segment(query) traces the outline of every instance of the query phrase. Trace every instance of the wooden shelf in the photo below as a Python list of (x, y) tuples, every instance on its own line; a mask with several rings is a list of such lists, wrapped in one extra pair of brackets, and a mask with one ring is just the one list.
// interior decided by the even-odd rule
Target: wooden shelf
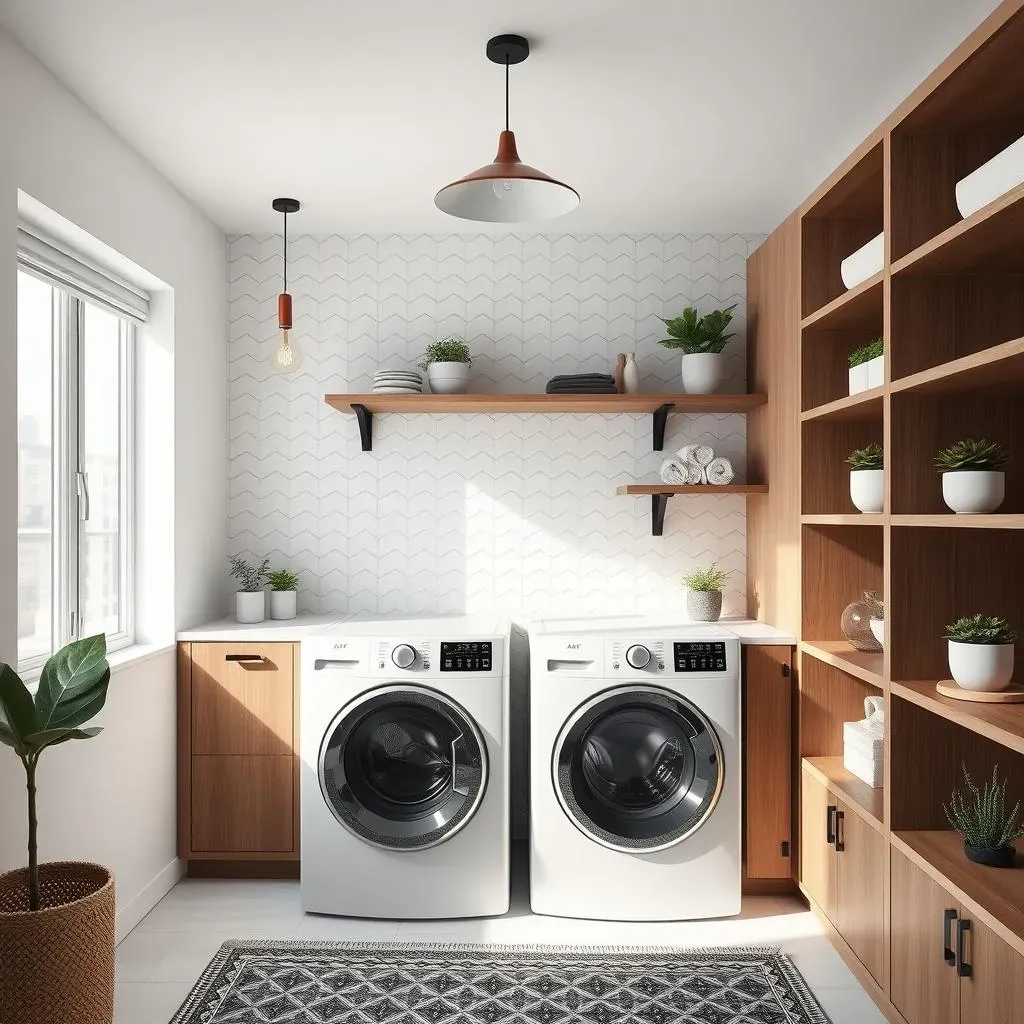
[(811, 328), (818, 330), (841, 330), (863, 328), (881, 331), (883, 304), (883, 289), (884, 273), (879, 273), (841, 295), (802, 320), (801, 327), (805, 330)]
[(1017, 530), (1024, 529), (1024, 513), (958, 514), (951, 513), (945, 514), (925, 514), (921, 515), (907, 514), (889, 516), (891, 525), (901, 527), (947, 528), (964, 529), (1008, 529)]
[(827, 786), (838, 796), (846, 801), (870, 826), (884, 833), (884, 789), (870, 787), (847, 770), (843, 764), (843, 758), (839, 756), (816, 756), (802, 758), (802, 765), (821, 782)]
[(1005, 869), (987, 867), (968, 861), (963, 851), (963, 841), (959, 834), (951, 831), (899, 831), (891, 833), (891, 845), (905, 855), (961, 902), (986, 925), (994, 930), (1019, 953), (1024, 955), (1024, 868), (1018, 853), (1018, 867)]
[(814, 421), (880, 422), (883, 416), (884, 400), (884, 387), (878, 387), (849, 396), (844, 397), (801, 413), (801, 420), (805, 422)]
[(847, 641), (842, 641), (802, 641), (799, 648), (806, 654), (843, 671), (879, 689), (885, 690), (885, 679), (882, 652), (875, 653), (858, 651)]
[(801, 523), (805, 525), (828, 526), (883, 526), (886, 518), (880, 513), (854, 513), (852, 514), (806, 514), (801, 516)]
[(916, 395), (939, 395), (981, 392), (1019, 391), (1024, 385), (1024, 338), (1017, 338), (893, 381), (890, 389), (895, 393), (912, 393)]
[(747, 495), (764, 494), (768, 492), (768, 484), (694, 485), (671, 485), (658, 482), (649, 484), (631, 484), (618, 486), (617, 495), (651, 496), (652, 528), (652, 536), (662, 536), (668, 499), (674, 496), (698, 495), (711, 497), (742, 494)]
[(943, 697), (935, 689), (935, 680), (920, 681), (892, 682), (890, 686), (891, 694), (913, 703), (945, 719), (1019, 753), (1024, 754), (1024, 704), (995, 704), (975, 703)]

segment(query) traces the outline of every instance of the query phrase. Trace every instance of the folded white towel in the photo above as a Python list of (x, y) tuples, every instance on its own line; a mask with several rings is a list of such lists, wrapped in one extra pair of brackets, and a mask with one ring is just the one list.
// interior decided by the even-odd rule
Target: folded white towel
[(734, 479), (734, 472), (730, 462), (727, 458), (721, 457), (715, 457), (707, 466), (705, 471), (707, 482), (712, 485), (722, 486), (727, 485)]
[(884, 266), (884, 232), (878, 235), (840, 263), (841, 278), (847, 289), (853, 288), (882, 270)]

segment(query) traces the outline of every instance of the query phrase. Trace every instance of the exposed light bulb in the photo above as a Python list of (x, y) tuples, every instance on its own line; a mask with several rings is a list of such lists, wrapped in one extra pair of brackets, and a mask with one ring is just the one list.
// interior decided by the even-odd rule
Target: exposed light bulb
[(505, 178), (493, 180), (492, 188), (495, 195), (500, 201), (513, 201), (517, 199), (521, 192), (521, 186), (520, 182), (514, 179)]
[(282, 327), (279, 346), (272, 353), (270, 359), (271, 369), (275, 372), (284, 374), (297, 371), (302, 365), (302, 355), (291, 336), (291, 329)]

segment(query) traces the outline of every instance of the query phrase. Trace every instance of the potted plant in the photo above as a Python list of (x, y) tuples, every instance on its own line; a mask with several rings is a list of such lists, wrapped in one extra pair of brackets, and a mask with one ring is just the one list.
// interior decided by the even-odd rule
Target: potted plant
[(0, 1019), (6, 1024), (35, 1024), (64, 1021), (112, 1022), (114, 999), (115, 931), (114, 881), (110, 870), (100, 865), (83, 862), (39, 862), (36, 775), (39, 758), (45, 749), (70, 740), (92, 738), (102, 730), (98, 727), (82, 728), (104, 707), (110, 675), (103, 634), (70, 643), (46, 661), (34, 696), (12, 667), (0, 663), (0, 742), (12, 748), (22, 763), (26, 775), (28, 826), (28, 867), (0, 874)]
[(421, 368), (426, 370), (432, 392), (441, 394), (461, 394), (467, 390), (471, 360), (468, 345), (461, 339), (454, 336), (431, 343), (428, 347)]
[(945, 637), (948, 642), (948, 663), (953, 680), (962, 688), (973, 691), (992, 692), (1003, 690), (1011, 683), (1014, 667), (1014, 643), (1017, 636), (1005, 619), (979, 614), (960, 618), (946, 627)]
[(855, 507), (862, 512), (869, 513), (883, 512), (884, 503), (884, 453), (881, 444), (873, 443), (851, 452), (846, 461), (850, 466), (850, 498)]
[(683, 583), (687, 590), (687, 611), (691, 621), (716, 622), (720, 617), (722, 609), (722, 588), (728, 580), (730, 573), (719, 569), (715, 563), (709, 567), (683, 575)]
[(241, 623), (257, 623), (265, 620), (265, 598), (263, 589), (268, 577), (269, 559), (264, 559), (259, 566), (254, 566), (237, 555), (230, 559), (230, 575), (239, 581), (238, 590), (236, 594), (236, 620)]
[(853, 395), (863, 391), (884, 385), (884, 338), (878, 337), (868, 344), (857, 349), (848, 357), (849, 369), (849, 394)]
[(937, 453), (934, 460), (935, 466), (942, 474), (942, 493), (945, 504), (956, 513), (993, 513), (1003, 502), (1005, 495), (1005, 475), (1002, 468), (1008, 459), (1006, 451), (998, 441), (963, 439)]
[(299, 579), (297, 574), (287, 569), (279, 569), (268, 572), (267, 578), (271, 588), (270, 597), (270, 616), (272, 620), (280, 620), (295, 619), (297, 612), (297, 591)]
[(735, 334), (727, 330), (733, 318), (735, 304), (725, 309), (712, 311), (702, 316), (692, 307), (687, 307), (680, 316), (673, 319), (660, 318), (666, 326), (669, 337), (658, 342), (667, 348), (682, 351), (681, 367), (683, 392), (691, 394), (710, 394), (715, 392), (720, 384), (724, 373), (722, 352), (726, 344)]
[(950, 825), (963, 837), (965, 855), (970, 861), (992, 867), (1008, 868), (1014, 866), (1015, 856), (1014, 840), (1024, 837), (1024, 826), (1018, 823), (1019, 801), (1009, 813), (1006, 809), (1006, 778), (1000, 783), (998, 779), (998, 764), (993, 767), (992, 780), (979, 791), (964, 764), (963, 772), (969, 792), (953, 791), (949, 807), (942, 806)]

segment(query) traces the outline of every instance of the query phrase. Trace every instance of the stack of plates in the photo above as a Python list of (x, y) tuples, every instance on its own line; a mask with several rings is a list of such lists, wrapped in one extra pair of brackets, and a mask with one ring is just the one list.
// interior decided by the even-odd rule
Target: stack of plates
[(376, 371), (374, 379), (373, 392), (385, 394), (422, 393), (422, 376), (418, 372), (399, 370), (385, 370)]

